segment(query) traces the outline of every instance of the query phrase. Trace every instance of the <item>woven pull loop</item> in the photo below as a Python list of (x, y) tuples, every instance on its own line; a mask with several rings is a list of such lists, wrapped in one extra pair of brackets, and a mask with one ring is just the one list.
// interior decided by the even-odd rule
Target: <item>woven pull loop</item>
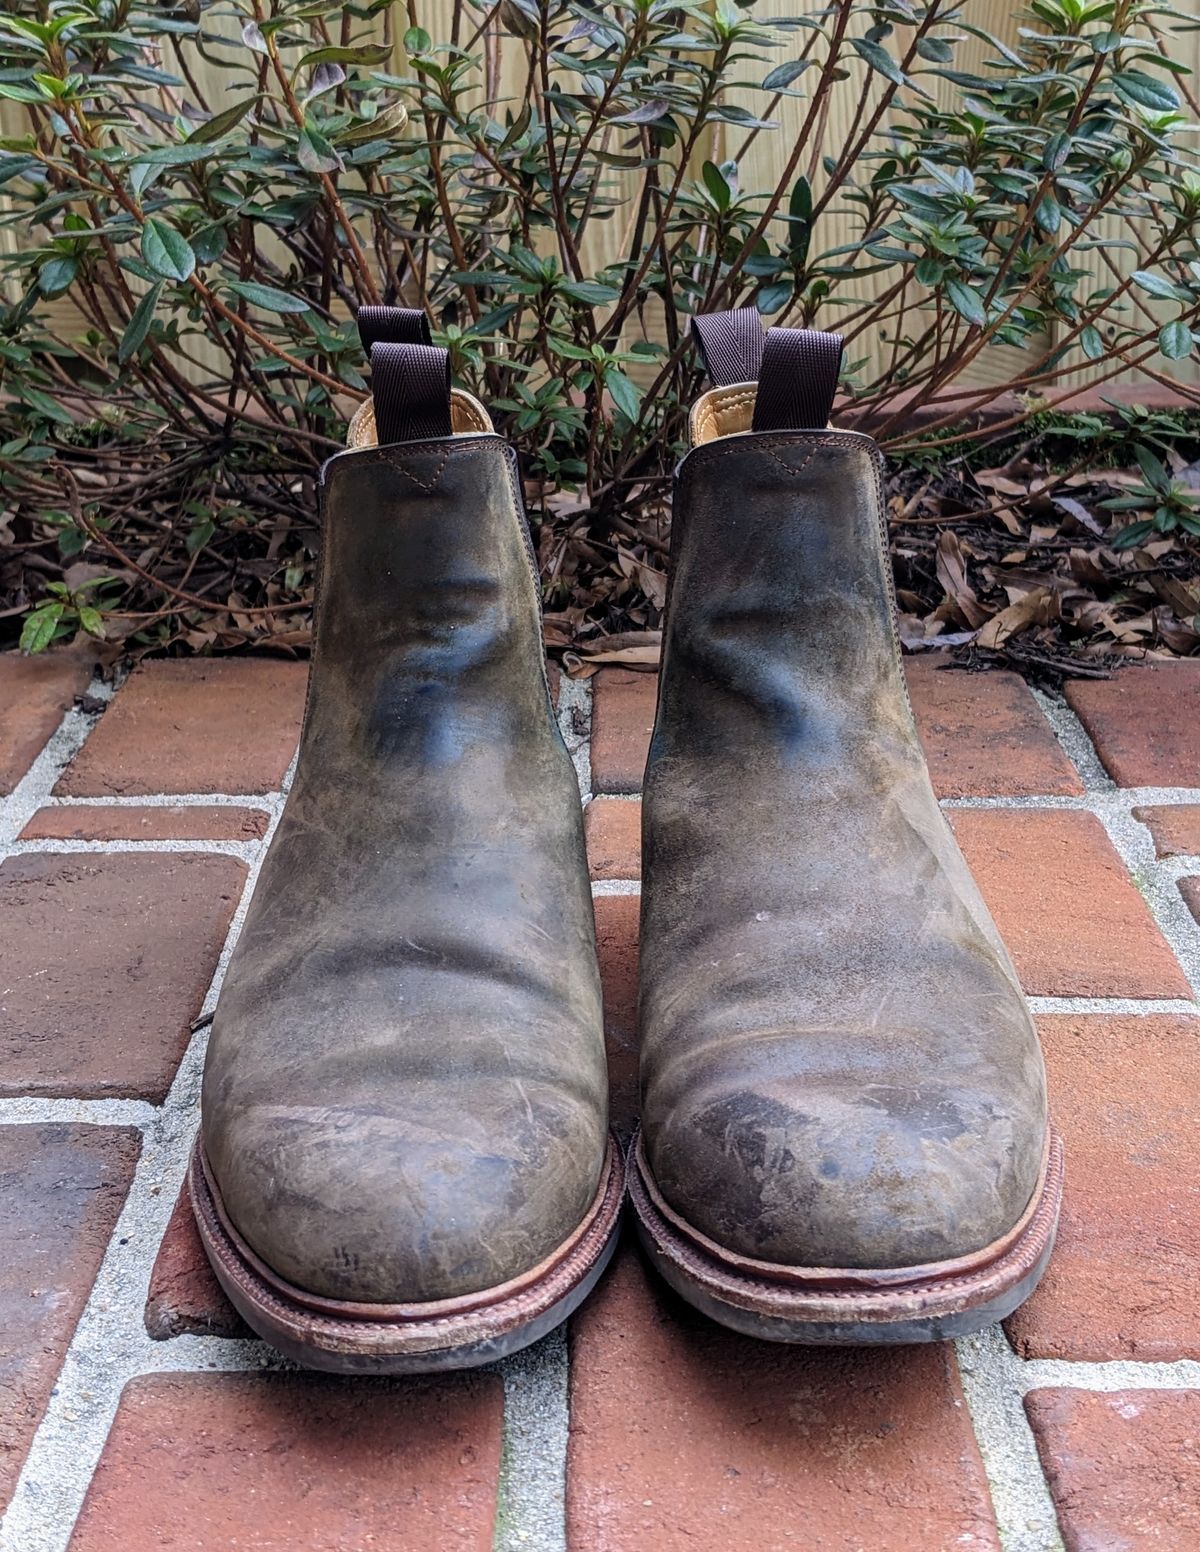
[(383, 341), (373, 344), (370, 351), (371, 381), (378, 445), (452, 436), (449, 354), (445, 349), (421, 343), (398, 343)]
[(754, 307), (692, 316), (691, 331), (710, 381), (717, 387), (757, 380), (759, 373), (764, 344), (763, 328), (760, 316)]
[(369, 356), (375, 343), (411, 344), (432, 345), (432, 339), (428, 318), (421, 309), (374, 305), (364, 305), (357, 310), (356, 321), (364, 352)]
[(836, 393), (844, 345), (841, 335), (811, 329), (773, 328), (765, 335), (752, 427), (755, 432), (785, 430), (826, 429)]

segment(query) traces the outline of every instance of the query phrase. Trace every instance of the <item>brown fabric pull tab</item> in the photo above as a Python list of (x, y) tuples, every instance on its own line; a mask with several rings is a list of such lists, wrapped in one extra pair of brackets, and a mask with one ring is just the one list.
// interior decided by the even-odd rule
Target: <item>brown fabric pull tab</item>
[(378, 444), (382, 445), (452, 436), (449, 354), (444, 348), (418, 343), (396, 343), (381, 341), (370, 347), (371, 380)]
[(764, 343), (752, 427), (755, 432), (802, 429), (824, 429), (828, 424), (836, 392), (844, 344), (841, 335), (815, 330), (772, 328), (767, 332)]
[(692, 316), (691, 331), (710, 381), (717, 387), (756, 380), (759, 376), (764, 344), (763, 328), (760, 316), (755, 308), (744, 308), (731, 311)]
[(369, 358), (373, 346), (378, 342), (432, 345), (432, 340), (428, 318), (422, 310), (387, 306), (368, 305), (358, 308), (356, 320), (363, 348)]

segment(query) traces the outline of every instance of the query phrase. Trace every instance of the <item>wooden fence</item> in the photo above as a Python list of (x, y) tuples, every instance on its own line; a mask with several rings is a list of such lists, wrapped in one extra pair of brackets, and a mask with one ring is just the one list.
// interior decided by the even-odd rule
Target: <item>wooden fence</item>
[[(773, 186), (795, 142), (805, 108), (803, 100), (784, 98), (775, 113), (779, 129), (757, 136), (741, 169), (743, 186)], [(820, 174), (816, 164), (821, 149), (844, 146), (849, 132), (864, 69), (856, 59), (849, 64), (850, 77), (834, 95), (823, 129), (822, 146), (814, 148), (814, 184), (819, 190)], [(1024, 18), (1012, 0), (965, 0), (964, 15), (977, 25), (1001, 37), (1013, 39)], [(1020, 354), (1009, 347), (993, 346), (983, 353), (972, 370), (971, 381), (998, 382), (1014, 374)], [(518, 97), (523, 77), (523, 45), (515, 38), (505, 35), (500, 46), (499, 76), (502, 89)], [(620, 251), (622, 233), (619, 222), (594, 223), (588, 253), (597, 269)], [(434, 37), (448, 35), (452, 0), (417, 0), (420, 23)], [(830, 206), (817, 241), (826, 248), (851, 240), (855, 235), (847, 216)], [(719, 161), (741, 143), (742, 134), (728, 126), (716, 126), (704, 154)], [(1177, 54), (1200, 77), (1200, 29), (1179, 38)], [(957, 63), (968, 70), (987, 56), (987, 46), (972, 38), (960, 46)], [(204, 65), (198, 72), (198, 83), (217, 100), (223, 87), (213, 66)], [(1186, 381), (1200, 381), (1200, 365), (1194, 360), (1169, 364), (1171, 370)], [(0, 102), (0, 125), (24, 126), (19, 106)], [(62, 300), (51, 304), (60, 329), (69, 336), (71, 325), (70, 303)], [(1078, 262), (1092, 266), (1100, 284), (1109, 281), (1102, 256), (1082, 254)], [(748, 92), (742, 106), (760, 111), (762, 96)], [(1104, 236), (1117, 236), (1120, 223), (1114, 219), (1101, 226)], [(11, 245), (20, 238), (12, 229), (0, 233), (0, 243)], [(1087, 378), (1086, 365), (1080, 357), (1079, 381)], [(872, 276), (861, 281), (864, 294), (869, 294)], [(407, 22), (397, 22), (396, 33), (401, 35)], [(1123, 379), (1136, 381), (1138, 373)]]

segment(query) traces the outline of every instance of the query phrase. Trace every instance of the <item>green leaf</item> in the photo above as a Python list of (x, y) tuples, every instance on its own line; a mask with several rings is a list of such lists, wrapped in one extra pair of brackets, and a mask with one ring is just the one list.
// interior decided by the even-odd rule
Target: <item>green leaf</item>
[(986, 326), (986, 313), (982, 300), (974, 289), (961, 280), (951, 278), (946, 281), (945, 290), (947, 298), (954, 310), (970, 323), (978, 327)]
[(337, 145), (350, 145), (373, 140), (385, 141), (395, 138), (408, 122), (408, 111), (402, 103), (394, 103), (376, 114), (375, 118), (353, 125), (336, 135)]
[(408, 55), (426, 55), (432, 47), (432, 40), (428, 32), (419, 27), (410, 27), (405, 33), (403, 39), (403, 47)]
[(38, 271), (38, 286), (43, 295), (50, 297), (59, 295), (66, 291), (75, 279), (78, 268), (77, 260), (72, 256), (58, 256), (48, 260), (41, 265)]
[(767, 315), (777, 312), (791, 300), (795, 289), (790, 281), (780, 281), (763, 287), (755, 299), (756, 308), (760, 314)]
[(306, 171), (317, 174), (344, 170), (344, 163), (339, 153), (328, 139), (310, 124), (306, 122), (300, 133), (298, 145), (298, 161)]
[(807, 60), (799, 60), (782, 64), (771, 70), (762, 82), (762, 89), (769, 92), (783, 91), (806, 70), (811, 62)]
[(186, 538), (185, 546), (189, 555), (194, 555), (208, 543), (215, 531), (215, 524), (211, 518), (205, 518), (190, 530)]
[(1187, 324), (1181, 320), (1175, 320), (1162, 328), (1159, 334), (1159, 348), (1164, 356), (1172, 360), (1186, 359), (1191, 353), (1193, 345), (1192, 333)]
[(90, 605), (81, 605), (78, 612), (80, 625), (85, 632), (99, 639), (105, 639), (105, 629), (102, 615), (98, 609)]
[(800, 176), (794, 185), (789, 198), (787, 222), (788, 226), (788, 252), (793, 266), (797, 269), (803, 268), (807, 258), (811, 237), (811, 221), (813, 202), (811, 186), (806, 176)]
[(153, 272), (162, 278), (185, 282), (195, 270), (196, 262), (193, 250), (182, 234), (156, 217), (147, 220), (143, 231), (141, 249), (142, 257)]
[(256, 94), (215, 115), (200, 125), (189, 134), (185, 143), (191, 145), (207, 144), (217, 140), (234, 128), (260, 101), (260, 96)]
[(1192, 301), (1191, 295), (1184, 287), (1180, 286), (1164, 277), (1148, 271), (1136, 270), (1131, 278), (1138, 286), (1152, 296), (1162, 299), (1180, 301), (1187, 303)]
[(225, 287), (252, 304), (265, 310), (281, 314), (301, 313), (310, 310), (310, 303), (303, 297), (255, 282), (241, 281), (228, 281)]
[(614, 124), (625, 124), (636, 125), (652, 123), (666, 116), (671, 105), (664, 99), (654, 99), (610, 120)]
[(20, 389), (20, 396), (23, 401), (46, 418), (58, 424), (72, 428), (75, 423), (70, 413), (59, 404), (49, 395), (31, 387), (23, 385)]
[(1134, 450), (1135, 459), (1147, 480), (1156, 492), (1168, 489), (1171, 482), (1169, 473), (1159, 458), (1146, 445), (1137, 445)]
[(1089, 360), (1100, 360), (1105, 354), (1105, 347), (1103, 339), (1097, 328), (1092, 325), (1088, 325), (1080, 332), (1080, 347)]
[(714, 204), (719, 212), (724, 213), (729, 209), (732, 198), (732, 192), (728, 183), (718, 167), (712, 161), (704, 161), (702, 168), (702, 180)]
[(213, 263), (221, 257), (227, 245), (227, 235), (223, 226), (218, 223), (213, 223), (191, 234), (189, 239), (198, 264), (205, 265)]
[(1155, 530), (1155, 524), (1149, 520), (1143, 520), (1131, 524), (1120, 530), (1115, 536), (1110, 538), (1109, 542), (1112, 548), (1119, 550), (1130, 548)]
[(619, 298), (620, 292), (615, 288), (598, 282), (580, 281), (567, 281), (561, 283), (558, 289), (572, 299), (587, 305), (602, 305), (614, 302)]
[(296, 71), (324, 63), (331, 63), (373, 66), (387, 62), (391, 56), (391, 46), (382, 43), (353, 46), (331, 46), (318, 48), (303, 56), (296, 67)]
[(1035, 219), (1037, 226), (1051, 236), (1057, 233), (1062, 223), (1062, 210), (1058, 202), (1050, 193), (1046, 193), (1039, 202), (1035, 212)]
[(874, 70), (883, 75), (890, 81), (897, 85), (906, 85), (906, 79), (899, 67), (888, 51), (879, 44), (868, 40), (855, 38), (850, 40), (853, 47), (862, 59)]
[(1140, 71), (1120, 71), (1112, 79), (1119, 94), (1128, 101), (1156, 112), (1170, 112), (1179, 106), (1179, 98), (1173, 87)]
[(1056, 172), (1062, 167), (1069, 155), (1071, 148), (1071, 137), (1063, 131), (1052, 136), (1047, 143), (1042, 155), (1042, 166), (1045, 171)]
[(616, 367), (608, 367), (605, 373), (605, 383), (614, 404), (631, 422), (637, 423), (641, 399), (641, 393), (628, 377)]
[(21, 650), (30, 653), (37, 653), (45, 649), (54, 638), (60, 620), (66, 606), (60, 602), (42, 604), (26, 618), (21, 633), (19, 644)]
[(932, 62), (941, 63), (951, 63), (954, 57), (953, 48), (949, 42), (941, 39), (930, 37), (919, 38), (916, 44), (916, 51), (920, 57)]
[(164, 282), (159, 282), (139, 300), (119, 343), (117, 355), (118, 362), (124, 364), (139, 350), (149, 332)]

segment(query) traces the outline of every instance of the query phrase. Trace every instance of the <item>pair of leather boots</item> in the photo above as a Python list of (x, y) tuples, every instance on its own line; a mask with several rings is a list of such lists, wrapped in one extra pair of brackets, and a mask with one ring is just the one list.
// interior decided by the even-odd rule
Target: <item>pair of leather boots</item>
[[(205, 1246), (225, 1290), (251, 1327), (308, 1366), (347, 1371), (417, 1372), (483, 1363), (535, 1340), (581, 1303), (613, 1252), (627, 1165), (609, 1130), (602, 1007), (577, 776), (552, 710), (543, 654), (538, 581), (513, 454), (476, 400), (451, 388), (446, 353), (430, 345), (421, 314), (365, 308), (374, 393), (322, 474), (323, 539), (310, 684), (296, 773), (223, 988), (212, 1031), (189, 1187)], [(642, 1120), (628, 1157), (628, 1190), (649, 1259), (686, 1300), (739, 1332), (789, 1342), (909, 1342), (959, 1336), (1005, 1315), (1031, 1292), (1050, 1255), (1061, 1187), (1061, 1146), (1047, 1123), (1042, 1054), (1017, 978), (932, 792), (898, 657), (877, 449), (867, 436), (827, 428), (841, 350), (836, 336), (762, 327), (748, 311), (696, 320), (713, 389), (698, 399), (676, 484), (668, 602), (656, 724), (644, 783), (640, 1009)]]

